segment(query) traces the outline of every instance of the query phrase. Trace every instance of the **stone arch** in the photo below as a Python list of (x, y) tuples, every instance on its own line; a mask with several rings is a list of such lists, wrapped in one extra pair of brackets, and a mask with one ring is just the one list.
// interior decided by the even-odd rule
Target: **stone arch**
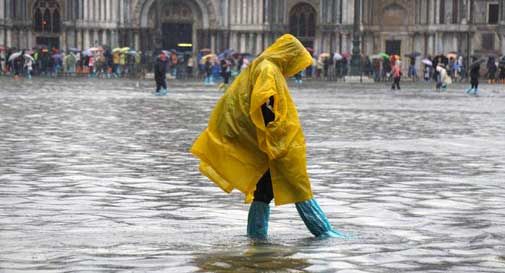
[[(208, 29), (217, 26), (217, 18), (215, 9), (213, 4), (211, 0), (169, 0), (172, 2), (180, 2), (192, 7), (194, 15), (195, 14), (201, 13), (201, 28)], [(136, 3), (134, 10), (134, 16), (137, 26), (141, 28), (145, 28), (148, 27), (148, 18), (149, 12), (152, 6), (156, 0), (141, 0)], [(163, 1), (168, 1), (166, 0), (160, 0)]]
[(317, 18), (316, 22), (319, 22), (319, 14), (318, 9), (319, 11), (319, 4), (318, 6), (319, 1), (309, 0), (301, 0), (297, 1), (289, 2), (286, 10), (287, 10), (288, 17), (290, 12), (293, 8), (293, 7), (297, 6), (300, 4), (307, 4), (311, 6), (316, 12)]
[(395, 2), (391, 3), (391, 4), (384, 6), (383, 10), (382, 23), (383, 26), (406, 26), (408, 23), (408, 12), (405, 8), (405, 7)]
[(314, 6), (307, 2), (301, 1), (290, 7), (288, 11), (288, 18), (289, 32), (294, 35), (298, 37), (302, 43), (306, 46), (313, 47), (317, 29), (318, 14)]

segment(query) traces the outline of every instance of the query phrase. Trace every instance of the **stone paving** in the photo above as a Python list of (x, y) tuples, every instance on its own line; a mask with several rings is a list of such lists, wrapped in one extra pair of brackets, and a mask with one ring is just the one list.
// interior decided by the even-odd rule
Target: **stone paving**
[(221, 94), (215, 87), (206, 87), (198, 83), (170, 82), (168, 97), (152, 96), (152, 82), (74, 79), (16, 81), (0, 76), (0, 272), (391, 272), (503, 272), (505, 263), (505, 87), (483, 85), (479, 97), (467, 96), (462, 90), (466, 85), (453, 85), (446, 93), (434, 92), (429, 84), (404, 84), (402, 91), (390, 91), (385, 84), (361, 85), (313, 83), (291, 88), (307, 139), (308, 169), (316, 196), (335, 227), (354, 236), (352, 240), (314, 240), (291, 205), (272, 208), (269, 242), (261, 244), (250, 242), (245, 236), (248, 207), (239, 193), (225, 194), (198, 173), (197, 162), (187, 151), (206, 123), (210, 110)]

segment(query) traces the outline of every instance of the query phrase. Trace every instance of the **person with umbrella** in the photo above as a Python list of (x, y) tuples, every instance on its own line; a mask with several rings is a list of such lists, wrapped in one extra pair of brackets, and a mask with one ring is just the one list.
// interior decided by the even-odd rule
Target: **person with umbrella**
[(224, 191), (229, 193), (235, 188), (245, 194), (246, 202), (252, 203), (249, 209), (247, 228), (247, 235), (253, 239), (267, 239), (270, 210), (269, 204), (274, 199), (276, 205), (295, 204), (299, 214), (311, 233), (319, 238), (336, 237), (346, 237), (341, 233), (334, 230), (313, 196), (306, 166), (305, 141), (295, 105), (288, 89), (286, 78), (291, 77), (311, 64), (311, 57), (300, 41), (290, 34), (285, 34), (279, 38), (249, 65), (235, 80), (218, 102), (211, 114), (208, 125), (194, 143), (190, 151), (200, 160), (200, 171)]
[(448, 85), (452, 83), (451, 77), (449, 75), (446, 69), (445, 70), (445, 65), (442, 63), (438, 63), (436, 70), (438, 74), (436, 85), (436, 90), (440, 90), (445, 91), (447, 90)]
[(13, 65), (14, 71), (14, 79), (16, 80), (20, 79), (20, 78), (23, 73), (24, 63), (24, 58), (25, 52), (23, 49), (23, 51), (12, 54), (9, 59)]
[(27, 78), (31, 80), (32, 79), (32, 75), (34, 60), (30, 55), (26, 55), (24, 61), (24, 65), (27, 77)]
[(431, 76), (431, 71), (433, 63), (431, 59), (431, 56), (428, 56), (428, 57), (422, 60), (422, 62), (424, 66), (423, 72), (424, 76), (424, 80), (428, 82), (430, 80)]
[(204, 68), (205, 74), (204, 84), (207, 85), (213, 85), (214, 83), (212, 70), (213, 66), (213, 60), (214, 56), (210, 56), (210, 54), (203, 57), (204, 64)]

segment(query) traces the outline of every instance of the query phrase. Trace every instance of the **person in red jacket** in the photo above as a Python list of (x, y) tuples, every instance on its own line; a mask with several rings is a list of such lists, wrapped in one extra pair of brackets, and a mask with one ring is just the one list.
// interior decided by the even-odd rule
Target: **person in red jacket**
[(394, 90), (395, 90), (395, 86), (399, 91), (400, 89), (400, 81), (402, 74), (400, 65), (400, 61), (396, 61), (395, 65), (393, 66), (392, 71), (393, 83), (391, 89)]

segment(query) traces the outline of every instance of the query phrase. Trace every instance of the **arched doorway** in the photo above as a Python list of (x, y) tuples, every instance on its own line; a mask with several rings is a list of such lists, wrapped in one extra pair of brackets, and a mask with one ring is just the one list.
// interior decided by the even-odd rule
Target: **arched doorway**
[(290, 33), (296, 36), (305, 46), (309, 47), (313, 47), (315, 38), (316, 26), (316, 11), (310, 4), (306, 3), (299, 3), (292, 8), (290, 12), (289, 19), (289, 29)]
[(207, 10), (213, 7), (202, 6), (202, 1), (196, 0), (146, 0), (140, 13), (141, 41), (141, 46), (144, 50), (165, 49), (174, 49), (185, 52), (192, 52), (198, 49), (199, 46), (206, 46), (203, 28), (209, 26)]
[(33, 26), (33, 31), (35, 32), (36, 42), (37, 45), (43, 45), (49, 48), (60, 48), (60, 43), (59, 38), (61, 30), (61, 21), (60, 6), (56, 0), (37, 0), (33, 6), (32, 16)]

